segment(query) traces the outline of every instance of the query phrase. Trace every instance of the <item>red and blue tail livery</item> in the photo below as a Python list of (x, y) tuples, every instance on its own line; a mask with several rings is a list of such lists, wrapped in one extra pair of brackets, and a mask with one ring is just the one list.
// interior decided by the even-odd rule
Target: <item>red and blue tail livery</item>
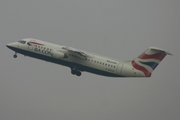
[(151, 47), (148, 49), (142, 54), (137, 58), (132, 61), (132, 64), (134, 68), (138, 70), (143, 72), (146, 76), (146, 77), (150, 77), (152, 72), (153, 72), (153, 71), (159, 64), (164, 58), (168, 53), (170, 56), (170, 53), (158, 48), (152, 47)]

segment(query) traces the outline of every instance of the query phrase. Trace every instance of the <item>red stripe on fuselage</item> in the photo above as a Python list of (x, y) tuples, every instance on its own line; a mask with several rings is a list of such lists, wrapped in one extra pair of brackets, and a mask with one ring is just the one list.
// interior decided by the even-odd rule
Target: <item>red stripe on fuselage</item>
[(29, 42), (30, 44), (39, 45), (43, 46), (44, 45), (36, 42)]
[(141, 55), (137, 58), (144, 59), (154, 59), (162, 61), (163, 59), (166, 55), (165, 53), (159, 53), (151, 55), (145, 54), (145, 53)]
[(132, 62), (131, 62), (134, 68), (143, 72), (146, 76), (146, 77), (150, 77), (151, 75), (151, 73), (145, 68), (139, 65), (133, 60)]

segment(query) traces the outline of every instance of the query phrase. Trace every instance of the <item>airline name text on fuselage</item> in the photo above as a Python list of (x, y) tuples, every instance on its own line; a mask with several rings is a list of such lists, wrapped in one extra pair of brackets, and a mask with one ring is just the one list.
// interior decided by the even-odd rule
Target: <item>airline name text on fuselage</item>
[(117, 62), (112, 61), (108, 60), (106, 61), (113, 64), (117, 64)]
[(51, 51), (44, 49), (38, 48), (34, 48), (34, 51), (39, 53), (52, 56), (52, 55)]

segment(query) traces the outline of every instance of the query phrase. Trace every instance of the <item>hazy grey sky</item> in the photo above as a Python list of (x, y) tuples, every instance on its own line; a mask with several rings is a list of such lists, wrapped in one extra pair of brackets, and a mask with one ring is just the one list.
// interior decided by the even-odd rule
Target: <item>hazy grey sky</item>
[[(1, 57), (0, 64), (0, 119), (3, 120), (178, 120), (180, 117), (180, 83), (179, 70), (180, 66), (179, 62), (180, 58), (180, 0), (85, 0), (25, 0), (0, 0), (0, 53)], [(169, 51), (175, 56), (168, 56), (164, 59), (153, 73), (151, 78), (112, 78), (100, 76), (88, 73), (83, 73), (81, 77), (72, 76), (69, 68), (19, 55), (16, 60), (11, 56), (15, 53), (4, 46), (8, 43), (16, 41), (26, 37), (30, 37), (50, 42), (73, 47), (88, 51), (123, 60), (131, 60), (139, 55), (146, 49), (151, 46), (159, 47)]]

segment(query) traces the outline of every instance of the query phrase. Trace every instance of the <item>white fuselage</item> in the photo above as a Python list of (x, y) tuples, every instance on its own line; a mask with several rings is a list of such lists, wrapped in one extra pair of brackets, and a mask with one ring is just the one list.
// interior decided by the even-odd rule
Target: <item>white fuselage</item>
[[(85, 71), (100, 75), (112, 77), (144, 77), (146, 76), (142, 72), (137, 70), (132, 66), (131, 62), (125, 62), (106, 57), (102, 56), (92, 53), (64, 46), (62, 46), (50, 43), (35, 39), (23, 39), (23, 41), (9, 44), (6, 46), (8, 47), (17, 53), (43, 60), (58, 64), (69, 67), (73, 70), (81, 72)], [(25, 41), (25, 43), (22, 42)]]

